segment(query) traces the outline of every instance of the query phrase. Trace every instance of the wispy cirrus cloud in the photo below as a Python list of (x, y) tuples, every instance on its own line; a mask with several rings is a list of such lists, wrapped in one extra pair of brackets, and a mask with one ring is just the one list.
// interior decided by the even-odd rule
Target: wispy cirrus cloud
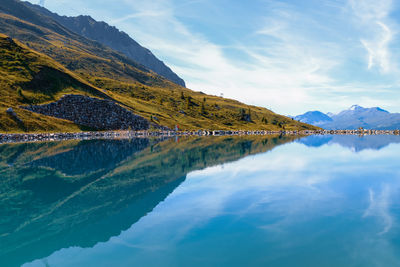
[[(293, 34), (296, 30), (292, 29), (294, 21), (287, 22), (289, 17), (295, 17), (300, 20), (300, 14), (295, 14), (278, 9), (268, 18), (263, 19), (259, 26), (252, 29), (251, 36), (255, 41), (252, 45), (244, 44), (240, 38), (235, 40), (228, 46), (210, 41), (206, 36), (191, 29), (179, 19), (179, 9), (173, 8), (170, 1), (152, 1), (151, 3), (135, 4), (132, 8), (140, 7), (139, 13), (134, 12), (129, 18), (134, 19), (136, 24), (146, 28), (146, 31), (137, 31), (133, 36), (146, 41), (147, 45), (158, 55), (166, 55), (165, 59), (177, 73), (183, 76), (190, 88), (218, 95), (223, 92), (226, 97), (235, 98), (250, 103), (269, 107), (280, 112), (284, 109), (288, 112), (287, 105), (298, 109), (305, 103), (313, 101), (312, 96), (314, 90), (319, 90), (321, 84), (329, 84), (332, 80), (327, 73), (332, 67), (338, 64), (338, 53), (335, 58), (332, 53), (334, 44), (326, 42), (322, 44), (314, 44), (299, 34)], [(116, 21), (125, 29), (132, 29), (132, 21), (124, 19)], [(163, 10), (162, 15), (155, 19), (150, 16), (158, 10)], [(240, 59), (228, 56), (231, 52), (243, 55)], [(150, 14), (145, 17), (141, 14)]]
[(356, 18), (357, 23), (366, 30), (360, 41), (365, 48), (368, 54), (368, 70), (376, 66), (383, 72), (397, 71), (397, 67), (391, 60), (390, 44), (397, 33), (391, 28), (395, 27), (394, 22), (389, 17), (393, 5), (392, 0), (373, 1), (371, 0), (350, 0), (350, 4)]

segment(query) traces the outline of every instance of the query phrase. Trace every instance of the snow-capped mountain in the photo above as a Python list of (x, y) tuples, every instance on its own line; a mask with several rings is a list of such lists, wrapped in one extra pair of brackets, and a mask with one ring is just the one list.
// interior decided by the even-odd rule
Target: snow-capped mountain
[(400, 113), (391, 113), (378, 107), (365, 108), (358, 105), (354, 105), (347, 109), (336, 114), (330, 113), (325, 114), (319, 111), (307, 112), (305, 114), (294, 117), (294, 119), (321, 127), (327, 129), (356, 129), (360, 127), (367, 129), (380, 129), (384, 130), (389, 129), (400, 129)]

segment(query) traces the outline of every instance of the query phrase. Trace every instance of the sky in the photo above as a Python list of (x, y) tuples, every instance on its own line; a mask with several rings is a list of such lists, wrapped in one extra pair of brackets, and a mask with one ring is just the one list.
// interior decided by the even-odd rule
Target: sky
[(378, 106), (392, 112), (400, 112), (400, 40), (399, 36), (400, 12), (400, 2), (388, 0), (216, 0), (46, 0), (28, 0), (36, 4), (40, 2), (48, 9), (61, 15), (89, 15), (97, 20), (104, 21), (127, 33), (143, 46), (148, 48), (185, 80), (187, 87), (193, 90), (236, 99), (245, 103), (269, 108), (275, 112), (288, 115), (296, 115), (312, 110), (335, 113), (356, 104), (366, 107)]

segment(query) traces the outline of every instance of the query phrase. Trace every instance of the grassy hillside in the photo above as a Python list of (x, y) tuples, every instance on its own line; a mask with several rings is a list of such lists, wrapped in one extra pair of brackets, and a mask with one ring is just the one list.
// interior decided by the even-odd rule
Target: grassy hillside
[[(0, 106), (0, 132), (67, 131), (78, 131), (84, 128), (66, 121), (32, 113), (18, 108), (21, 105), (38, 104), (52, 102), (60, 98), (63, 94), (72, 93), (96, 96), (102, 98), (112, 98), (126, 108), (158, 124), (173, 128), (177, 124), (182, 129), (266, 129), (271, 130), (312, 129), (316, 127), (294, 121), (289, 118), (276, 114), (264, 108), (246, 105), (237, 101), (192, 91), (175, 84), (150, 71), (122, 55), (98, 43), (85, 38), (69, 31), (51, 19), (36, 13), (18, 1), (7, 0), (0, 8), (0, 29), (6, 34), (19, 41), (11, 41), (4, 35), (0, 36), (1, 47), (0, 62), (0, 69), (2, 76), (0, 80), (1, 89)], [(19, 122), (4, 111), (11, 106), (23, 123)]]
[[(0, 105), (0, 131), (6, 132), (7, 131), (17, 132), (28, 131), (80, 131), (82, 128), (70, 122), (33, 113), (19, 108), (20, 105), (26, 105), (52, 101), (58, 98), (65, 93), (76, 93), (92, 95), (103, 95), (92, 87), (82, 81), (53, 60), (43, 55), (38, 54), (19, 43), (9, 38), (4, 35), (0, 34), (0, 86), (1, 90)], [(5, 111), (11, 106), (22, 123)]]

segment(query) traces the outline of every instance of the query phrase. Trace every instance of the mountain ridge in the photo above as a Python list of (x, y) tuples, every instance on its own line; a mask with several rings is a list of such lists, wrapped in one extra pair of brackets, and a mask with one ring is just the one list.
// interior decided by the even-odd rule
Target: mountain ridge
[(319, 111), (309, 111), (301, 115), (294, 117), (295, 120), (302, 121), (302, 122), (314, 125), (318, 125), (322, 122), (327, 121), (332, 121), (332, 120), (328, 115), (323, 113)]
[(65, 16), (61, 16), (56, 13), (54, 13), (39, 5), (32, 4), (28, 2), (24, 2), (24, 4), (52, 18), (59, 23), (70, 30), (85, 37), (99, 42), (113, 49), (122, 53), (128, 57), (143, 65), (151, 70), (173, 82), (184, 87), (186, 87), (184, 80), (171, 70), (164, 62), (160, 60), (148, 49), (142, 46), (128, 35), (128, 34), (103, 21), (97, 21), (90, 16), (86, 15), (81, 15), (73, 17)]
[(356, 129), (360, 127), (367, 129), (386, 130), (391, 130), (400, 129), (400, 113), (391, 113), (379, 107), (364, 108), (364, 107), (357, 105), (352, 105), (351, 107), (336, 114), (330, 113), (325, 114), (317, 110), (325, 119), (319, 121), (315, 121), (309, 112), (294, 117), (294, 119), (302, 122), (306, 122), (329, 130), (350, 129)]

